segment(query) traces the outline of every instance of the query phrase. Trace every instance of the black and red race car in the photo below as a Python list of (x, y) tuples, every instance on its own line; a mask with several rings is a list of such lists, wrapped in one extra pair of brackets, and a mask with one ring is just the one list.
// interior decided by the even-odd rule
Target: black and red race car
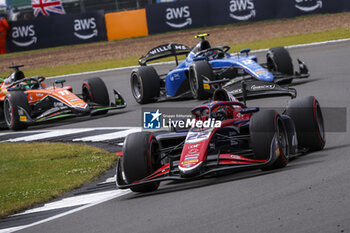
[[(219, 89), (214, 92), (213, 101), (196, 107), (191, 111), (195, 122), (200, 122), (204, 124), (196, 124), (188, 130), (180, 130), (156, 135), (150, 132), (141, 132), (128, 135), (124, 141), (123, 152), (118, 162), (116, 172), (116, 180), (117, 188), (122, 189), (130, 188), (133, 192), (144, 192), (153, 191), (157, 189), (161, 181), (170, 180), (189, 180), (196, 179), (206, 176), (249, 169), (259, 169), (268, 170), (285, 167), (290, 158), (312, 151), (322, 150), (325, 145), (325, 132), (321, 108), (316, 98), (311, 96), (301, 98), (291, 99), (282, 114), (274, 110), (261, 110), (257, 107), (247, 107), (236, 99), (224, 89)], [(214, 121), (215, 124), (209, 123), (204, 128), (206, 121)], [(219, 121), (221, 125), (215, 123)]]

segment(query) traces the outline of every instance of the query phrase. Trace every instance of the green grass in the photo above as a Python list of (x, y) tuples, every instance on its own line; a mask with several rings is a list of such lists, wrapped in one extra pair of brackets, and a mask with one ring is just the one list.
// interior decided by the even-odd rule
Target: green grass
[[(254, 41), (248, 43), (230, 44), (231, 48), (230, 52), (236, 52), (242, 49), (246, 48), (250, 48), (253, 50), (260, 49), (269, 48), (277, 46), (284, 46), (317, 42), (340, 39), (350, 38), (350, 28), (341, 28), (339, 29), (326, 31), (322, 32), (303, 34), (291, 36), (279, 37), (274, 38), (267, 40)], [(138, 57), (130, 57), (123, 59), (118, 59), (104, 60), (85, 63), (80, 63), (60, 66), (50, 67), (43, 67), (31, 69), (23, 69), (27, 76), (37, 76), (39, 75), (48, 77), (53, 76), (92, 71), (105, 69), (122, 67), (129, 66), (138, 65)], [(6, 72), (7, 73), (1, 73), (0, 76), (5, 77), (10, 73)], [(163, 61), (173, 60), (173, 57), (168, 59), (164, 59)]]
[(330, 40), (334, 40), (350, 38), (350, 28), (341, 28), (339, 29), (326, 31), (322, 32), (303, 34), (282, 37), (278, 37), (271, 39), (267, 40), (263, 40), (246, 43), (236, 44), (231, 45), (231, 48), (230, 52), (234, 52), (246, 48), (251, 48), (252, 50), (269, 48), (279, 46), (285, 46), (301, 44), (305, 44), (309, 43), (326, 41)]
[(0, 175), (1, 179), (0, 188), (0, 218), (9, 215), (59, 196), (66, 192), (78, 187), (96, 178), (114, 165), (117, 158), (116, 156), (101, 149), (83, 145), (56, 143), (2, 143), (0, 153)]

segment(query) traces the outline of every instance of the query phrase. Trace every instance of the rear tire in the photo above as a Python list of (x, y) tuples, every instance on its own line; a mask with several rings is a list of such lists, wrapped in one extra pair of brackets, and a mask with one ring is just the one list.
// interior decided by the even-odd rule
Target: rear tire
[(8, 129), (4, 116), (3, 105), (5, 104), (2, 102), (0, 102), (0, 130), (4, 129)]
[[(138, 181), (150, 175), (160, 167), (160, 157), (159, 146), (154, 135), (148, 132), (143, 132), (139, 133), (134, 133), (127, 136), (124, 143), (123, 151), (123, 155), (121, 159), (121, 166), (128, 184)], [(134, 192), (146, 192), (155, 191), (159, 186), (160, 181), (146, 184), (139, 186), (133, 187), (130, 189)]]
[[(90, 78), (83, 81), (82, 87), (83, 99), (86, 102), (93, 102), (103, 106), (109, 106), (109, 96), (107, 88), (104, 82), (101, 78), (97, 77), (93, 77), (95, 78)], [(94, 115), (98, 115), (105, 114), (109, 111), (107, 110), (102, 110), (104, 111), (99, 111), (94, 113)]]
[(160, 80), (159, 76), (153, 66), (142, 66), (138, 68), (133, 70), (131, 74), (131, 87), (132, 93), (137, 103), (142, 104), (144, 104), (156, 101), (160, 94)]
[(271, 145), (276, 136), (278, 141), (279, 153), (277, 159), (271, 164), (263, 168), (263, 170), (270, 170), (285, 167), (288, 162), (289, 153), (288, 138), (284, 123), (282, 118), (276, 111), (272, 110), (268, 110), (255, 113), (250, 120), (250, 126), (251, 144), (253, 151), (256, 160), (269, 160), (271, 151)]
[(190, 67), (189, 74), (189, 80), (191, 92), (194, 99), (203, 100), (205, 100), (211, 97), (212, 93), (212, 92), (209, 85), (209, 89), (204, 89), (203, 82), (204, 77), (206, 77), (210, 79), (208, 80), (213, 80), (214, 76), (212, 69), (210, 65), (207, 61), (197, 61)]
[[(269, 50), (267, 54), (267, 59), (268, 69), (274, 71), (289, 75), (293, 75), (294, 71), (292, 59), (289, 52), (283, 47), (274, 47)], [(289, 84), (292, 82), (292, 78), (290, 79), (285, 80), (282, 82), (279, 83), (281, 84)]]
[(321, 108), (316, 98), (312, 96), (305, 97), (291, 100), (290, 100), (287, 105), (285, 113), (293, 119), (296, 128), (297, 134), (298, 144), (303, 147), (308, 148), (313, 151), (323, 150), (326, 141), (325, 138), (325, 132), (323, 118)]
[(21, 108), (25, 110), (30, 116), (31, 112), (31, 109), (28, 102), (26, 95), (21, 91), (14, 91), (8, 93), (4, 101), (3, 111), (4, 113), (4, 117), (7, 127), (12, 130), (22, 130), (27, 128), (28, 126), (27, 124), (20, 121), (20, 117), (18, 112)]

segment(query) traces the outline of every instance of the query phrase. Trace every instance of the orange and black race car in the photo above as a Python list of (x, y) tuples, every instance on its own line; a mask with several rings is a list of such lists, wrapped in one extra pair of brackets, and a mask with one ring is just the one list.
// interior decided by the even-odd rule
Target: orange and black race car
[(7, 79), (0, 79), (0, 127), (15, 130), (25, 129), (30, 125), (36, 123), (50, 120), (74, 116), (106, 114), (108, 110), (126, 108), (126, 103), (118, 91), (113, 90), (115, 102), (110, 104), (109, 95), (106, 86), (102, 79), (97, 77), (84, 80), (82, 84), (82, 94), (73, 94), (71, 86), (64, 86), (65, 79), (56, 80), (52, 86), (48, 87), (43, 83), (46, 77), (25, 77), (23, 72), (18, 69), (24, 65), (16, 65), (8, 67), (15, 70)]

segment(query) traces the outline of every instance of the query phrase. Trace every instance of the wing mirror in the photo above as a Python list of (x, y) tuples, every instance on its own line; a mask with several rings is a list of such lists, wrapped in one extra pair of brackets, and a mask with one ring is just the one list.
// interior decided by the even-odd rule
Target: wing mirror
[(65, 79), (58, 79), (57, 81), (56, 79), (54, 83), (57, 84), (61, 84), (61, 87), (63, 87), (63, 83), (67, 82), (66, 81)]
[(241, 54), (245, 53), (246, 55), (247, 56), (248, 56), (250, 51), (251, 51), (250, 48), (247, 48), (240, 51)]

